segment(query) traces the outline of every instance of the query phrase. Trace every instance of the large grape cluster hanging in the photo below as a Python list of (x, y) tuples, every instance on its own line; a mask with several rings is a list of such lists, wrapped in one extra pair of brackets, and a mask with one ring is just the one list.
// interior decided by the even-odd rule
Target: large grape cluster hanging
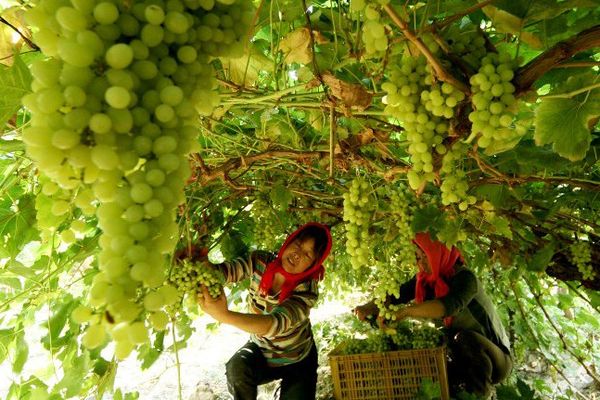
[(73, 214), (78, 206), (87, 216), (94, 211), (102, 231), (98, 264), (100, 271), (93, 280), (89, 302), (104, 319), (90, 318), (83, 342), (89, 349), (103, 344), (107, 331), (117, 341), (116, 356), (122, 358), (147, 337), (143, 311), (160, 327), (165, 318), (155, 316), (160, 308), (174, 301), (173, 296), (162, 296), (160, 302), (153, 298), (158, 291), (172, 292), (175, 288), (164, 286), (166, 254), (171, 253), (178, 238), (178, 228), (175, 222), (176, 207), (183, 201), (183, 186), (190, 173), (186, 157), (196, 144), (197, 131), (194, 119), (198, 114), (208, 114), (219, 101), (210, 60), (214, 56), (240, 56), (254, 14), (251, 2), (231, 0), (188, 0), (152, 1), (128, 3), (93, 0), (40, 0), (27, 14), (28, 21), (37, 30), (33, 38), (48, 58), (36, 61), (31, 68), (33, 76), (32, 93), (22, 100), (32, 115), (31, 125), (22, 132), (28, 154), (50, 181), (44, 185), (43, 193), (55, 200), (49, 211), (58, 216)]
[(407, 280), (408, 276), (413, 274), (416, 267), (415, 247), (412, 242), (414, 235), (411, 227), (413, 211), (412, 197), (405, 185), (387, 190), (390, 198), (389, 220), (395, 224), (394, 237), (389, 239), (395, 255), (384, 260), (378, 260), (373, 271), (374, 279), (376, 283), (373, 289), (374, 300), (379, 309), (379, 314), (386, 319), (393, 320), (398, 307), (385, 301), (391, 296), (400, 297), (399, 289), (402, 283)]
[(369, 227), (372, 216), (374, 203), (371, 193), (371, 186), (367, 181), (361, 178), (356, 178), (351, 183), (348, 192), (344, 193), (344, 209), (343, 218), (346, 223), (346, 248), (349, 255), (352, 266), (356, 268), (367, 266), (370, 259), (370, 250)]

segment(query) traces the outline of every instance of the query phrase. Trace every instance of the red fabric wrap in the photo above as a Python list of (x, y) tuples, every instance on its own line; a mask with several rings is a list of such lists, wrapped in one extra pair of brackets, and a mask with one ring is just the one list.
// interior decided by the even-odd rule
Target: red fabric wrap
[[(324, 268), (322, 264), (329, 254), (332, 246), (332, 238), (328, 227), (322, 224), (314, 222), (310, 222), (300, 227), (287, 238), (281, 247), (276, 258), (268, 264), (262, 277), (259, 287), (260, 292), (264, 295), (268, 294), (272, 287), (275, 274), (279, 273), (284, 276), (285, 280), (282, 286), (279, 298), (279, 304), (288, 298), (299, 283), (312, 279), (319, 280), (323, 279), (325, 272)], [(310, 226), (315, 226), (324, 230), (328, 241), (323, 253), (319, 259), (315, 260), (314, 264), (302, 273), (295, 274), (285, 271), (282, 265), (282, 258), (283, 252), (288, 245), (297, 237), (300, 232)]]
[[(446, 296), (449, 292), (449, 288), (446, 280), (455, 274), (454, 266), (457, 260), (462, 258), (460, 251), (453, 246), (452, 249), (448, 249), (441, 241), (433, 241), (427, 232), (417, 233), (413, 242), (425, 253), (431, 269), (431, 274), (421, 270), (417, 273), (416, 279), (415, 302), (418, 303), (424, 302), (427, 288), (432, 287), (436, 299)], [(452, 323), (452, 317), (445, 317), (444, 324), (449, 327)]]

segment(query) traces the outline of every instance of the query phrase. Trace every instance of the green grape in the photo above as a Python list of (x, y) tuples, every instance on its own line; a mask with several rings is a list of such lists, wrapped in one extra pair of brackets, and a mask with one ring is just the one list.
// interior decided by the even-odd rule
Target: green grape
[(138, 184), (132, 185), (130, 193), (132, 199), (137, 203), (145, 203), (151, 199), (153, 195), (152, 187), (145, 183), (136, 183)]
[(148, 332), (143, 322), (133, 322), (129, 327), (128, 334), (128, 338), (131, 343), (137, 344), (141, 344), (149, 342)]
[(117, 8), (113, 3), (107, 2), (101, 2), (96, 5), (93, 10), (93, 15), (96, 21), (100, 24), (104, 25), (108, 25), (113, 24), (117, 20), (119, 16), (119, 12)]
[(103, 344), (106, 339), (106, 332), (103, 326), (99, 325), (90, 325), (86, 330), (82, 338), (82, 342), (83, 346), (89, 349), (93, 349), (98, 347)]
[(169, 321), (169, 317), (168, 316), (165, 312), (161, 311), (158, 311), (151, 313), (149, 317), (149, 320), (152, 326), (155, 330), (160, 331), (165, 330), (167, 325)]
[(84, 305), (80, 305), (71, 312), (71, 318), (74, 322), (78, 324), (82, 324), (90, 321), (94, 318), (93, 311), (90, 307)]
[(157, 5), (149, 5), (145, 8), (144, 15), (149, 24), (155, 25), (159, 25), (163, 22), (165, 18), (165, 14), (163, 8)]
[(106, 90), (105, 95), (105, 101), (112, 107), (118, 109), (124, 109), (130, 104), (131, 100), (131, 96), (130, 92), (126, 89), (122, 87), (116, 86), (111, 86)]
[(133, 58), (133, 52), (132, 48), (128, 45), (123, 43), (119, 43), (112, 46), (106, 51), (105, 58), (107, 63), (111, 68), (120, 69), (126, 68), (132, 62)]
[(60, 7), (56, 12), (55, 16), (57, 21), (63, 28), (68, 30), (74, 32), (82, 31), (86, 29), (87, 25), (86, 17), (78, 10), (74, 8), (68, 7)]

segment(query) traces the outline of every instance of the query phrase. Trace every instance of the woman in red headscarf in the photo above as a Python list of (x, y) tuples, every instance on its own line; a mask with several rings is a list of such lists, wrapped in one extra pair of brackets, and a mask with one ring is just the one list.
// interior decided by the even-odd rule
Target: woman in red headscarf
[(280, 399), (315, 399), (318, 360), (309, 317), (310, 310), (318, 299), (317, 283), (324, 275), (323, 263), (331, 249), (332, 241), (329, 229), (324, 225), (313, 222), (303, 225), (288, 237), (276, 255), (260, 251), (254, 251), (246, 256), (217, 266), (223, 271), (229, 283), (250, 278), (248, 305), (249, 313), (240, 313), (229, 310), (224, 292), (218, 299), (212, 299), (205, 288), (197, 300), (204, 311), (220, 322), (234, 326), (251, 334), (249, 342), (236, 352), (226, 365), (226, 372), (229, 390), (235, 399), (257, 399), (257, 386), (281, 378)]
[[(400, 286), (400, 298), (393, 297), (386, 299), (393, 304), (409, 304), (397, 312), (396, 317), (398, 321), (408, 317), (437, 319), (443, 323), (450, 355), (448, 370), (451, 389), (454, 393), (462, 390), (486, 398), (490, 395), (493, 385), (506, 379), (512, 370), (512, 360), (509, 341), (501, 321), (493, 305), (474, 273), (464, 267), (462, 255), (454, 246), (450, 249), (440, 242), (432, 239), (428, 233), (418, 233), (414, 239), (417, 264), (419, 271), (413, 278)], [(370, 316), (377, 316), (378, 310), (373, 301), (355, 308), (354, 312), (360, 320), (364, 320)]]

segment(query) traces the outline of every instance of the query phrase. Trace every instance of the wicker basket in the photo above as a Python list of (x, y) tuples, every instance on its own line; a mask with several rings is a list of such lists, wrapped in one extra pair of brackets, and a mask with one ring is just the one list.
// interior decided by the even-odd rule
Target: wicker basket
[(440, 384), (442, 400), (449, 400), (449, 392), (446, 365), (446, 347), (428, 349), (393, 351), (389, 352), (349, 355), (339, 355), (341, 348), (339, 347), (329, 354), (335, 400), (382, 400), (413, 399), (420, 387), (423, 379), (429, 379)]

